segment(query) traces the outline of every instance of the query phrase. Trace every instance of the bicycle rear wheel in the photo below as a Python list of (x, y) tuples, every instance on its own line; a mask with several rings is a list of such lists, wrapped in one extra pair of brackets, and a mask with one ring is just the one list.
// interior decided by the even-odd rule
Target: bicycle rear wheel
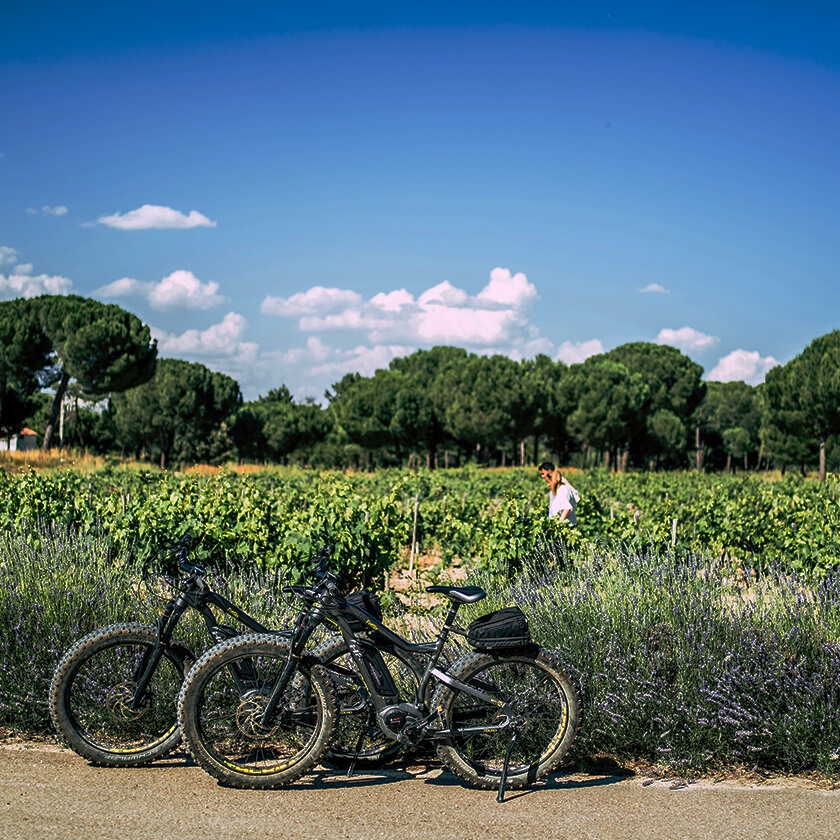
[(81, 639), (64, 656), (55, 670), (49, 689), (49, 709), (54, 726), (75, 752), (94, 763), (109, 766), (134, 766), (146, 763), (166, 755), (180, 743), (180, 734), (177, 724), (176, 699), (192, 654), (179, 646), (164, 648), (160, 661), (146, 690), (135, 708), (131, 708), (137, 685), (156, 643), (157, 635), (155, 627), (134, 623), (125, 623), (102, 628)]
[[(385, 735), (377, 724), (374, 707), (347, 645), (342, 636), (332, 636), (314, 649), (313, 654), (322, 661), (332, 680), (339, 708), (336, 730), (326, 756), (328, 762), (340, 767), (349, 767), (356, 754), (356, 746), (363, 729), (365, 733), (355, 766), (361, 769), (378, 767), (396, 759), (406, 747)], [(392, 653), (380, 651), (402, 699), (413, 702), (422, 676), (422, 667), (410, 653), (396, 650)]]
[(288, 643), (269, 633), (235, 638), (214, 647), (197, 662), (184, 685), (178, 709), (178, 719), (186, 742), (195, 760), (209, 773), (228, 785), (245, 788), (272, 788), (295, 781), (318, 761), (326, 750), (335, 725), (336, 706), (332, 683), (321, 665), (298, 662), (271, 719), (263, 726), (262, 718), (274, 685), (289, 659)]
[(437, 746), (439, 757), (454, 772), (462, 778), (481, 787), (498, 788), (509, 747), (516, 737), (510, 752), (507, 787), (521, 788), (543, 777), (556, 767), (571, 748), (579, 723), (580, 707), (577, 691), (556, 656), (544, 649), (493, 654), (468, 653), (449, 672), (451, 676), (490, 695), (498, 703), (483, 701), (447, 685), (439, 688), (433, 702), (433, 708), (439, 708), (443, 727), (452, 731), (448, 739)]

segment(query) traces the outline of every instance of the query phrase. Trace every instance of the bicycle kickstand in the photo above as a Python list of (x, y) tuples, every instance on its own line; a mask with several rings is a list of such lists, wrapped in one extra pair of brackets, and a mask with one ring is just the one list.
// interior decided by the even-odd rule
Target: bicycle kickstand
[(517, 730), (510, 742), (506, 752), (500, 781), (499, 790), (497, 797), (497, 802), (501, 803), (504, 801), (504, 797), (511, 754), (519, 739), (521, 730)]
[(355, 747), (353, 757), (347, 771), (346, 778), (350, 778), (354, 771), (356, 763), (360, 753), (367, 729), (371, 722), (371, 712), (369, 709), (365, 725), (360, 728), (360, 732)]

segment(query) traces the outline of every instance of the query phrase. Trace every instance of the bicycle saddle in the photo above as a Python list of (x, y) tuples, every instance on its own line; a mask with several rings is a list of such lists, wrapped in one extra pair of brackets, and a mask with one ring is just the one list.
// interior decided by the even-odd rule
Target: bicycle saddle
[(457, 601), (464, 604), (476, 602), (486, 597), (485, 590), (477, 586), (463, 586), (463, 587), (444, 585), (434, 585), (425, 588), (427, 592), (444, 594), (452, 600)]

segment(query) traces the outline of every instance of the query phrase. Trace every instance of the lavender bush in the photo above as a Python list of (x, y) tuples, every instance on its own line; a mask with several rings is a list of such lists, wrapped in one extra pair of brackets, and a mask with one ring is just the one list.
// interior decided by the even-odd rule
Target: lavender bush
[[(597, 754), (660, 761), (675, 769), (703, 770), (733, 763), (777, 771), (840, 772), (840, 575), (828, 574), (815, 584), (777, 570), (755, 574), (748, 569), (701, 556), (679, 558), (625, 546), (603, 547), (569, 556), (560, 544), (542, 545), (513, 581), (486, 568), (472, 577), (491, 591), (491, 597), (472, 608), (473, 615), (516, 602), (527, 612), (538, 642), (558, 651), (579, 683), (583, 704), (583, 724), (575, 750), (580, 761)], [(51, 674), (61, 656), (82, 634), (116, 621), (152, 621), (167, 593), (151, 598), (137, 566), (112, 553), (109, 542), (42, 525), (23, 534), (0, 535), (0, 725), (33, 734), (50, 731), (45, 699)], [(214, 584), (267, 626), (286, 627), (292, 612), (275, 575), (239, 566), (213, 576)], [(206, 638), (195, 615), (181, 625), (179, 636), (197, 651), (206, 648)], [(465, 609), (463, 624), (473, 616)]]
[(525, 573), (505, 586), (495, 586), (493, 602), (519, 604), (529, 616), (536, 640), (558, 651), (580, 683), (585, 721), (575, 750), (581, 758), (601, 752), (662, 762), (675, 769), (702, 769), (734, 763), (778, 771), (840, 771), (840, 575), (828, 574), (817, 586), (776, 570), (756, 575), (747, 569), (698, 556), (681, 559), (619, 547), (569, 559), (561, 546), (545, 546), (529, 559)]
[[(110, 540), (82, 535), (66, 526), (40, 524), (21, 533), (13, 531), (0, 535), (0, 667), (0, 726), (31, 734), (50, 731), (47, 697), (49, 683), (59, 659), (82, 636), (105, 625), (129, 621), (153, 623), (172, 591), (156, 576), (144, 576), (142, 568), (124, 556), (114, 556)], [(287, 626), (291, 613), (287, 599), (280, 594), (281, 583), (272, 572), (232, 567), (209, 575), (214, 586), (269, 628)], [(210, 645), (199, 616), (190, 610), (178, 626), (177, 637), (197, 653)]]

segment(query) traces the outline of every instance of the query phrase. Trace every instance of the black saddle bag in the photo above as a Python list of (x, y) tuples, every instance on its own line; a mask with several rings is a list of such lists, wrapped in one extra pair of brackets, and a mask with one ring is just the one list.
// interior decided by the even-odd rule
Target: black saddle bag
[(492, 651), (510, 648), (524, 647), (532, 644), (527, 618), (519, 607), (507, 607), (479, 617), (470, 624), (467, 629), (467, 640), (474, 649), (481, 651)]
[[(382, 621), (382, 611), (379, 596), (365, 589), (361, 589), (351, 593), (346, 596), (345, 600), (352, 605), (365, 611), (378, 620)], [(351, 628), (356, 632), (366, 629), (369, 629), (359, 620), (354, 618), (349, 621)]]

